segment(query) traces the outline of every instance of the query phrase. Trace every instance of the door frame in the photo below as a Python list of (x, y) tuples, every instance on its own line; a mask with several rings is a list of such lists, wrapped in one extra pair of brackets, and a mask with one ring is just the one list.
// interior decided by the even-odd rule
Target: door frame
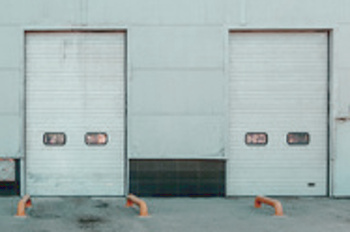
[(227, 191), (229, 172), (230, 172), (228, 163), (229, 161), (228, 156), (231, 152), (229, 143), (230, 139), (230, 132), (229, 128), (230, 122), (230, 90), (229, 86), (230, 80), (230, 35), (234, 33), (303, 33), (322, 32), (327, 34), (327, 107), (327, 123), (326, 128), (327, 126), (326, 163), (326, 196), (329, 197), (333, 196), (333, 174), (335, 139), (335, 123), (331, 118), (334, 114), (334, 110), (332, 102), (334, 101), (333, 86), (334, 66), (333, 59), (334, 29), (321, 27), (317, 28), (239, 28), (232, 26), (227, 26), (222, 29), (225, 33), (224, 56), (224, 73), (226, 86), (225, 87), (225, 119), (224, 144), (226, 153), (225, 156), (227, 159), (225, 171), (226, 169), (225, 177), (226, 175), (225, 191), (227, 197)]
[(129, 172), (128, 149), (128, 110), (128, 99), (129, 87), (128, 83), (130, 70), (129, 62), (130, 64), (130, 59), (128, 55), (128, 43), (129, 39), (128, 34), (128, 29), (125, 25), (117, 28), (113, 27), (41, 27), (30, 27), (22, 28), (22, 32), (23, 60), (23, 82), (22, 107), (23, 111), (22, 122), (23, 126), (22, 127), (23, 131), (22, 136), (23, 152), (23, 156), (20, 160), (20, 195), (23, 196), (27, 193), (27, 144), (26, 140), (27, 134), (27, 45), (27, 34), (32, 33), (65, 33), (63, 32), (71, 33), (78, 32), (83, 33), (87, 32), (94, 33), (124, 33), (124, 58), (125, 56), (124, 65), (124, 149), (124, 178), (123, 183), (124, 195), (127, 195), (129, 188)]

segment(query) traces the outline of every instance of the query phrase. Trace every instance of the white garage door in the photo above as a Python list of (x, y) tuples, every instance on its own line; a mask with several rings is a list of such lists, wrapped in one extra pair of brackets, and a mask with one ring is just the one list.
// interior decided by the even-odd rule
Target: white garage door
[(234, 195), (325, 195), (327, 186), (327, 90), (328, 34), (321, 32), (280, 33), (274, 32), (239, 32), (230, 34), (230, 95), (229, 146), (227, 180), (227, 195)]
[(38, 33), (32, 32), (26, 34), (26, 167), (27, 193), (34, 195), (94, 195), (124, 195), (124, 174), (125, 170), (124, 157), (124, 115), (125, 99), (124, 95), (125, 37), (123, 33), (111, 32), (46, 32)]

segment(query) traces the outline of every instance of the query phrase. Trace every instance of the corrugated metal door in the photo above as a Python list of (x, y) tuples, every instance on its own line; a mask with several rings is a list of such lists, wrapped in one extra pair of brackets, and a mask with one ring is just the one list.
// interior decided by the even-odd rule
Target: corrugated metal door
[(302, 32), (298, 33), (278, 32), (239, 32), (230, 34), (230, 96), (229, 143), (227, 187), (227, 195), (254, 195), (258, 194), (277, 195), (325, 195), (327, 186), (327, 90), (328, 34), (321, 32)]
[[(124, 33), (112, 32), (46, 32), (38, 33), (32, 32), (26, 34), (26, 137), (27, 193), (37, 195), (124, 195), (124, 137), (125, 99), (124, 94), (125, 38)], [(92, 144), (87, 140), (95, 135), (101, 140)]]

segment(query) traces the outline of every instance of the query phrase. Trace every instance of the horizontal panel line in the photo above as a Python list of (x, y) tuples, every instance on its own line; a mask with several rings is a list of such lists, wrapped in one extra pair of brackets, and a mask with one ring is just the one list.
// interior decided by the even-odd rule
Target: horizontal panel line
[(133, 71), (177, 71), (181, 72), (194, 71), (199, 71), (197, 72), (204, 71), (224, 71), (224, 67), (188, 67), (184, 66), (172, 67), (168, 67), (160, 66), (158, 67), (133, 67)]

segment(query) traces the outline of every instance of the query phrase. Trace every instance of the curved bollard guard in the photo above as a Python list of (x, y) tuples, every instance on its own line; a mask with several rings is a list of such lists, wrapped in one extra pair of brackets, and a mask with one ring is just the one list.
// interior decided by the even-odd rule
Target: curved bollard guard
[(275, 211), (275, 216), (283, 216), (283, 208), (281, 203), (280, 202), (280, 201), (270, 198), (262, 196), (257, 196), (255, 199), (255, 208), (261, 208), (261, 204), (263, 203), (271, 206), (274, 207)]
[(126, 207), (130, 207), (134, 204), (138, 205), (140, 209), (140, 213), (139, 216), (142, 217), (147, 217), (149, 216), (148, 211), (147, 204), (141, 199), (132, 194), (129, 194), (127, 197)]
[(19, 217), (25, 217), (27, 216), (25, 210), (27, 208), (33, 207), (32, 206), (32, 202), (29, 195), (25, 195), (18, 203), (17, 208), (17, 214), (14, 216)]

